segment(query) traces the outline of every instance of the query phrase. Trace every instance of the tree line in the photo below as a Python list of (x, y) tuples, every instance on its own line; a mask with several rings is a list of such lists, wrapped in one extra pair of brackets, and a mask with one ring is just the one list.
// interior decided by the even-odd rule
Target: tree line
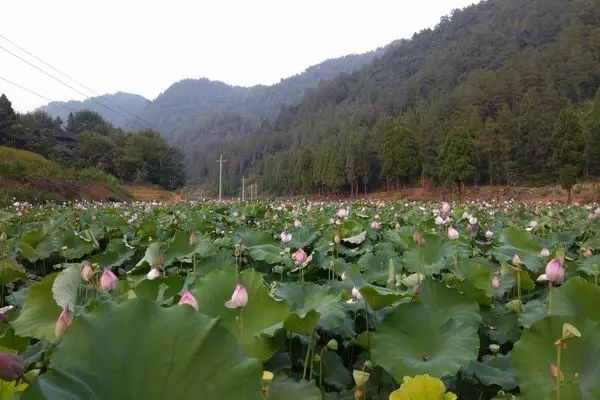
[(80, 168), (92, 167), (114, 176), (123, 182), (156, 184), (168, 189), (176, 189), (185, 183), (185, 173), (182, 153), (165, 142), (157, 132), (145, 130), (134, 133), (126, 132), (109, 124), (97, 113), (85, 110), (69, 114), (65, 124), (60, 118), (52, 118), (44, 112), (36, 111), (24, 114), (16, 113), (7, 97), (3, 93), (0, 97), (0, 145), (27, 150), (40, 154), (64, 166)]

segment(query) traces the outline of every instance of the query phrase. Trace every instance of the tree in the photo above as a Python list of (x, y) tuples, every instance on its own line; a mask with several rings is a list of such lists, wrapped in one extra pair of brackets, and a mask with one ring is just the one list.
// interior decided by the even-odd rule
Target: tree
[(16, 140), (15, 130), (15, 126), (17, 122), (17, 116), (12, 108), (12, 104), (3, 93), (0, 97), (0, 144), (14, 145)]
[(384, 146), (381, 152), (381, 159), (384, 176), (401, 183), (402, 187), (411, 179), (420, 176), (422, 165), (422, 155), (415, 137), (413, 133), (400, 121), (396, 121), (385, 133), (384, 142)]
[(600, 174), (600, 159), (597, 154), (600, 154), (600, 87), (596, 94), (591, 115), (588, 134), (589, 142), (587, 147), (588, 157), (590, 165), (589, 167), (590, 173), (596, 175)]
[(471, 180), (476, 175), (476, 171), (475, 145), (472, 137), (465, 131), (461, 129), (457, 129), (449, 134), (443, 144), (440, 153), (440, 174), (443, 182), (447, 185), (458, 185), (459, 194), (462, 194), (462, 189), (465, 182)]
[(585, 140), (581, 125), (573, 108), (572, 104), (568, 104), (560, 113), (556, 122), (554, 134), (552, 138), (553, 152), (553, 160), (562, 188), (568, 191), (568, 201), (571, 201), (571, 190), (581, 172), (584, 163), (585, 147)]

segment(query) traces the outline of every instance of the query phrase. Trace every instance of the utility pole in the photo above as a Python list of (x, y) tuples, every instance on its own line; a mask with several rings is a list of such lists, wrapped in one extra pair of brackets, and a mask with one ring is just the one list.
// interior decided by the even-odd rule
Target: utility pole
[(245, 200), (245, 178), (243, 175), (242, 180), (242, 194), (241, 199), (243, 203)]
[(224, 162), (227, 162), (227, 160), (223, 160), (222, 154), (220, 154), (220, 158), (216, 161), (219, 163), (219, 192), (218, 201), (220, 202), (222, 199), (222, 167)]

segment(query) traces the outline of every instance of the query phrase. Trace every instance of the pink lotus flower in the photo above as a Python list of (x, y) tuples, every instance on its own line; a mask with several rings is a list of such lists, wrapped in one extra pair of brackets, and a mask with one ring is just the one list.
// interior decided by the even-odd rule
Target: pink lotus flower
[(68, 306), (64, 307), (56, 322), (55, 327), (55, 336), (57, 339), (61, 338), (64, 334), (67, 328), (72, 322), (73, 316), (72, 311), (69, 310)]
[(198, 303), (196, 299), (191, 292), (187, 289), (185, 289), (181, 296), (180, 301), (179, 299), (178, 305), (188, 305), (192, 307), (193, 307), (197, 312), (199, 308)]
[(280, 234), (281, 240), (284, 243), (289, 243), (292, 239), (292, 234), (287, 231), (289, 230), (286, 229)]
[(343, 208), (341, 208), (336, 212), (336, 216), (339, 218), (343, 218), (347, 216), (348, 214), (348, 213), (347, 209)]
[(449, 226), (447, 231), (448, 239), (453, 240), (457, 240), (459, 237), (459, 232), (451, 226)]
[(518, 266), (524, 265), (518, 254), (514, 254), (511, 260), (513, 264), (513, 265)]
[(500, 279), (498, 275), (494, 275), (494, 276), (491, 283), (493, 288), (496, 289), (498, 289), (500, 286)]
[(17, 380), (23, 376), (23, 361), (18, 355), (10, 353), (0, 353), (0, 379), (8, 382)]
[(378, 220), (374, 220), (371, 224), (371, 228), (375, 230), (379, 230), (381, 227), (381, 222)]
[(225, 302), (225, 307), (231, 309), (242, 308), (246, 306), (248, 302), (248, 294), (246, 288), (240, 283), (238, 283), (235, 288), (233, 293), (231, 299)]
[(81, 276), (84, 281), (89, 282), (91, 278), (92, 278), (94, 273), (92, 268), (89, 262), (87, 261), (83, 261), (82, 263)]
[(450, 212), (451, 208), (448, 202), (443, 202), (441, 207), (442, 211), (444, 214), (448, 214)]
[(111, 291), (115, 289), (118, 282), (118, 279), (116, 275), (109, 269), (105, 267), (103, 272), (100, 278), (100, 288), (103, 290), (107, 291)]
[(554, 283), (561, 282), (564, 278), (564, 269), (561, 260), (557, 258), (555, 258), (548, 263), (545, 268), (545, 273), (547, 280)]
[(307, 253), (301, 248), (292, 254), (291, 258), (295, 261), (300, 265), (302, 265), (307, 261), (308, 257)]
[(583, 257), (588, 258), (593, 256), (593, 253), (591, 249), (589, 248), (585, 248), (582, 253)]
[(543, 258), (546, 258), (550, 256), (550, 252), (547, 248), (543, 248), (540, 252), (540, 256)]
[(300, 228), (302, 225), (301, 221), (300, 221), (297, 219), (295, 219), (293, 224), (295, 228)]
[(488, 230), (485, 232), (485, 236), (488, 240), (492, 239), (492, 238), (494, 234), (492, 231)]

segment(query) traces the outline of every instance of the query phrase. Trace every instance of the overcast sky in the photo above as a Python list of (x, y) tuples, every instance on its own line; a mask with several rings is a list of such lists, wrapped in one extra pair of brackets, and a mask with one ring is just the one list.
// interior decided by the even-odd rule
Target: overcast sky
[[(477, 0), (309, 0), (298, 1), (276, 0), (225, 0), (203, 1), (179, 0), (14, 0), (3, 2), (0, 14), (0, 34), (6, 37), (99, 93), (132, 92), (153, 99), (173, 83), (184, 78), (207, 78), (237, 85), (272, 84), (326, 59), (353, 53), (362, 53), (387, 44), (395, 39), (411, 37), (414, 32), (434, 25), (453, 9), (471, 4)], [(0, 78), (8, 79), (53, 100), (79, 100), (83, 97), (0, 49)], [(48, 102), (0, 80), (0, 92), (6, 93), (17, 111), (25, 112)], [(1, 46), (58, 75), (0, 37)]]

